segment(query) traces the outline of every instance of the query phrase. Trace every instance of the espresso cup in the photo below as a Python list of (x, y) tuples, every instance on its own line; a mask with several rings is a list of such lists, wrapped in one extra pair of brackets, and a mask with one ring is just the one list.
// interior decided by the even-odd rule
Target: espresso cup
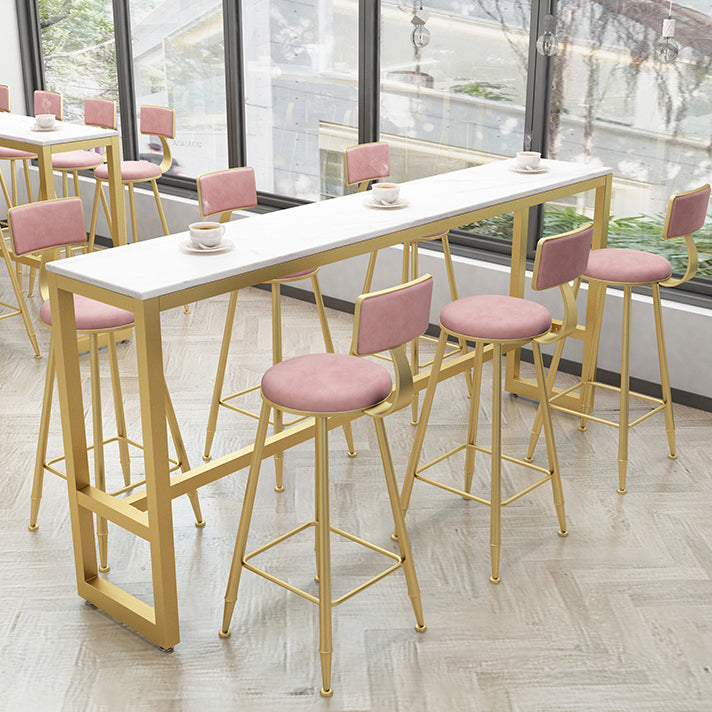
[(515, 164), (518, 169), (525, 170), (534, 170), (539, 168), (541, 156), (540, 152), (528, 151), (523, 151), (516, 153)]
[(37, 126), (44, 129), (49, 129), (54, 127), (56, 122), (56, 118), (54, 114), (37, 114), (35, 118)]
[(377, 203), (388, 204), (392, 204), (397, 202), (399, 198), (399, 184), (382, 182), (373, 184), (371, 189), (373, 198)]
[(203, 222), (197, 222), (189, 225), (190, 237), (193, 246), (200, 248), (212, 248), (219, 245), (223, 237), (225, 230), (224, 225), (218, 222), (207, 221)]

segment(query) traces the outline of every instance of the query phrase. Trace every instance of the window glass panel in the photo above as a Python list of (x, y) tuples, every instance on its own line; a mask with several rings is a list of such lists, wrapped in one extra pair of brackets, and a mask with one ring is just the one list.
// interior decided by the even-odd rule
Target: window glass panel
[(358, 101), (357, 82), (358, 0), (254, 0), (242, 5), (245, 51), (245, 107), (247, 134), (247, 162), (255, 168), (259, 190), (303, 199), (316, 200), (325, 195), (338, 195), (343, 192), (342, 149), (357, 142)]
[[(710, 126), (712, 86), (712, 14), (708, 0), (690, 0), (672, 5), (676, 41), (680, 43), (679, 56), (671, 63), (662, 63), (656, 56), (656, 47), (662, 36), (663, 20), (668, 17), (669, 3), (582, 3), (575, 0), (559, 0), (557, 21), (560, 52), (554, 57), (554, 77), (550, 131), (550, 156), (611, 167), (614, 172), (609, 245), (633, 247), (666, 254), (678, 270), (684, 267), (684, 247), (675, 241), (668, 243), (660, 239), (669, 194), (697, 187), (710, 180)], [(701, 274), (712, 278), (712, 230), (708, 224), (699, 241)], [(568, 205), (571, 221), (584, 220), (593, 213), (592, 195)], [(547, 206), (547, 218), (561, 216), (561, 206)]]
[[(195, 177), (203, 173), (227, 167), (227, 142), (222, 1), (215, 0), (130, 0), (136, 103), (138, 107), (145, 104), (173, 107), (176, 112), (176, 138), (171, 142), (174, 164), (169, 173)], [(139, 136), (140, 157), (160, 162), (160, 144), (150, 136)]]
[[(456, 0), (406, 1), (382, 0), (380, 137), (390, 143), (392, 179), (398, 182), (490, 162), (514, 155), (523, 145), (530, 11), (529, 2), (478, 0), (466, 3)], [(494, 221), (478, 225), (478, 231), (511, 238), (511, 220), (503, 223)]]
[(40, 38), (44, 67), (45, 85), (48, 90), (62, 92), (64, 100), (64, 120), (83, 122), (84, 102), (85, 97), (109, 98), (118, 102), (118, 91), (112, 6), (111, 0), (85, 0), (69, 3), (64, 0), (39, 0)]

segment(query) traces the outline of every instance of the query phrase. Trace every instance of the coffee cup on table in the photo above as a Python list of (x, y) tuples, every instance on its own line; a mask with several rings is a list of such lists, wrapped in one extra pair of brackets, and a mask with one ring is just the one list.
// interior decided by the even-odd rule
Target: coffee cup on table
[(225, 230), (224, 225), (218, 222), (208, 221), (193, 223), (189, 225), (190, 237), (193, 246), (200, 249), (217, 247), (222, 240)]
[(374, 201), (381, 204), (393, 204), (398, 202), (400, 189), (398, 184), (389, 182), (374, 183), (371, 190)]
[(540, 166), (541, 155), (539, 152), (529, 151), (521, 151), (516, 154), (515, 163), (516, 168), (523, 170), (537, 170)]
[(38, 114), (35, 116), (37, 127), (44, 129), (49, 129), (54, 127), (56, 122), (56, 118), (54, 114)]

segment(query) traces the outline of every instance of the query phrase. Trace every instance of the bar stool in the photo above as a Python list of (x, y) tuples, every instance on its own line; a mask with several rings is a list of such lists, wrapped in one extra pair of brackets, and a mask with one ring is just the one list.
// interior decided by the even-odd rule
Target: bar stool
[[(345, 181), (347, 186), (358, 185), (358, 192), (365, 192), (372, 181), (390, 176), (389, 144), (385, 142), (374, 142), (349, 147), (344, 152)], [(418, 262), (418, 247), (420, 242), (437, 240), (441, 240), (451, 300), (457, 300), (458, 295), (447, 231), (426, 236), (404, 243), (403, 247), (402, 278), (403, 282), (417, 278), (419, 273)], [(370, 291), (374, 274), (378, 251), (372, 251), (370, 256), (363, 288), (364, 293)], [(419, 344), (417, 339), (411, 345), (411, 364), (415, 375), (420, 369), (432, 364), (432, 360), (421, 364), (419, 358)], [(450, 345), (445, 357), (467, 353), (466, 340), (460, 340), (457, 348)], [(418, 415), (418, 396), (416, 392), (412, 406), (412, 423), (416, 424)], [(422, 334), (421, 339), (434, 343), (438, 340)], [(467, 373), (468, 391), (472, 390), (469, 375)]]
[[(63, 196), (68, 198), (68, 177), (71, 172), (73, 176), (75, 196), (80, 197), (79, 179), (78, 171), (93, 169), (105, 162), (104, 156), (96, 150), (75, 150), (52, 154), (52, 168), (61, 172), (62, 178)], [(116, 110), (115, 101), (97, 98), (86, 98), (84, 104), (84, 119), (85, 125), (111, 129), (116, 129)], [(105, 206), (105, 213), (109, 213), (108, 206)], [(106, 199), (102, 190), (100, 194), (102, 198)]]
[[(552, 318), (548, 309), (538, 303), (520, 298), (496, 295), (480, 295), (462, 298), (444, 307), (440, 315), (441, 332), (415, 438), (401, 492), (401, 505), (404, 515), (407, 511), (415, 478), (490, 507), (490, 524), (491, 582), (500, 583), (501, 509), (545, 482), (551, 482), (560, 535), (567, 536), (564, 501), (554, 437), (546, 394), (541, 345), (554, 343), (573, 331), (578, 323), (574, 289), (569, 282), (578, 280), (586, 266), (591, 244), (593, 228), (588, 225), (574, 231), (541, 239), (537, 246), (532, 282), (533, 289), (542, 290), (559, 286), (564, 304), (564, 315), (560, 328), (552, 329)], [(502, 453), (502, 353), (531, 342), (542, 409), (548, 459), (547, 469)], [(450, 335), (475, 341), (473, 386), (466, 442), (422, 466), (418, 466), (440, 371), (446, 340)], [(482, 370), (486, 344), (491, 344), (493, 371), (492, 417), (491, 448), (486, 448), (477, 444), (478, 416)], [(459, 489), (427, 477), (421, 473), (461, 450), (465, 450), (464, 489)], [(502, 460), (529, 468), (543, 475), (539, 480), (507, 498), (502, 500), (501, 475)], [(491, 455), (491, 488), (489, 500), (470, 494), (477, 451)]]
[[(413, 388), (412, 376), (403, 345), (425, 331), (428, 325), (433, 279), (427, 275), (407, 284), (361, 296), (356, 300), (354, 329), (350, 355), (328, 353), (307, 355), (286, 360), (270, 368), (263, 376), (261, 390), (263, 401), (227, 588), (220, 637), (228, 637), (243, 566), (319, 606), (322, 696), (331, 696), (332, 608), (403, 566), (409, 595), (415, 614), (417, 631), (425, 631), (419, 590), (404, 519), (399, 506), (397, 486), (384, 425), (384, 416), (402, 408), (410, 402)], [(330, 417), (355, 417), (366, 414), (373, 418), (385, 474), (387, 488), (400, 550), (399, 556), (332, 526), (329, 517), (328, 433)], [(315, 418), (315, 518), (248, 554), (245, 550), (264, 448), (271, 408)], [(317, 597), (251, 564), (252, 558), (310, 527), (315, 527), (316, 568), (318, 584)], [(332, 601), (330, 555), (330, 532), (392, 558), (396, 562), (379, 575)], [(376, 353), (390, 349), (395, 369), (396, 383), (393, 397), (391, 376), (382, 365), (358, 357)]]
[[(33, 201), (29, 169), (30, 161), (37, 158), (36, 154), (12, 148), (0, 147), (0, 160), (9, 161), (11, 174), (11, 194), (0, 171), (0, 183), (8, 209), (17, 205), (19, 201), (17, 178), (17, 161), (22, 163), (26, 187), (28, 202)], [(10, 88), (6, 85), (0, 85), (0, 112), (9, 113), (11, 108)]]
[[(254, 171), (251, 167), (241, 167), (204, 174), (197, 179), (198, 199), (201, 217), (220, 215), (220, 222), (228, 222), (233, 211), (256, 207), (257, 203), (256, 185)], [(209, 460), (217, 423), (218, 414), (220, 406), (259, 420), (258, 414), (234, 405), (231, 401), (259, 389), (259, 384), (228, 395), (223, 395), (224, 379), (236, 309), (238, 292), (234, 291), (230, 296), (208, 421), (203, 459)], [(326, 352), (333, 353), (333, 346), (318, 279), (318, 267), (270, 280), (272, 299), (272, 365), (282, 362), (281, 301), (280, 292), (281, 284), (310, 279), (312, 286)], [(283, 491), (283, 454), (275, 454), (276, 490)], [(351, 425), (347, 422), (344, 426), (349, 456), (355, 456)], [(273, 425), (275, 433), (281, 432), (285, 425), (281, 411), (275, 410)]]
[[(122, 161), (120, 165), (121, 181), (128, 187), (129, 203), (133, 240), (138, 243), (138, 233), (134, 189), (134, 184), (146, 182), (150, 182), (164, 235), (168, 235), (169, 231), (156, 180), (171, 168), (173, 161), (171, 150), (167, 140), (175, 138), (175, 111), (171, 108), (145, 105), (140, 108), (140, 133), (144, 135), (154, 135), (159, 138), (162, 148), (162, 159), (159, 165), (148, 160)], [(90, 252), (94, 244), (100, 196), (106, 219), (110, 223), (108, 206), (101, 183), (108, 182), (108, 166), (103, 164), (95, 168), (96, 187), (90, 227), (89, 244)]]
[[(90, 352), (93, 442), (95, 486), (105, 492), (105, 468), (104, 445), (117, 441), (124, 486), (112, 494), (121, 494), (142, 485), (145, 481), (131, 482), (129, 446), (143, 449), (141, 444), (128, 438), (121, 393), (115, 338), (115, 332), (134, 325), (134, 315), (130, 312), (78, 295), (74, 295), (77, 335), (88, 335)], [(41, 253), (40, 288), (44, 293), (44, 271), (46, 263), (58, 256), (60, 248), (87, 244), (81, 200), (77, 197), (39, 202), (13, 208), (9, 211), (8, 218), (14, 248), (18, 255), (36, 251)], [(56, 368), (56, 343), (52, 333), (50, 344), (31, 500), (30, 531), (36, 530), (45, 470), (66, 479), (66, 475), (54, 467), (64, 456), (47, 460), (47, 447)], [(103, 432), (98, 354), (100, 342), (107, 345), (110, 367), (117, 433), (115, 437), (104, 439)], [(177, 421), (166, 389), (167, 417), (177, 454), (172, 469), (186, 471), (190, 468)], [(108, 571), (107, 556), (107, 521), (97, 516), (97, 528), (101, 571)], [(50, 301), (45, 300), (40, 309), (40, 321), (47, 327), (53, 326)], [(197, 494), (194, 490), (189, 495), (198, 526), (204, 526)]]
[[(629, 430), (660, 411), (664, 412), (670, 459), (677, 459), (672, 401), (663, 327), (660, 287), (675, 287), (691, 279), (697, 271), (698, 261), (697, 249), (692, 234), (704, 225), (710, 196), (710, 185), (706, 184), (699, 188), (670, 196), (662, 235), (663, 239), (684, 237), (687, 254), (687, 267), (682, 278), (672, 278), (672, 265), (664, 256), (627, 248), (603, 248), (592, 251), (583, 277), (598, 288), (594, 342), (597, 346), (600, 336), (607, 286), (623, 287), (623, 308), (621, 362), (621, 374), (619, 387), (595, 381), (595, 365), (590, 373), (582, 375), (580, 382), (548, 398), (552, 409), (580, 417), (580, 430), (584, 431), (589, 420), (618, 428), (618, 494), (626, 493)], [(657, 398), (630, 390), (630, 350), (632, 289), (650, 285), (652, 292), (662, 396)], [(620, 393), (619, 418), (617, 422), (591, 415), (596, 387)], [(578, 412), (559, 405), (557, 400), (577, 389), (581, 389), (582, 411)], [(630, 396), (655, 405), (641, 416), (630, 422)], [(527, 455), (528, 460), (532, 458), (541, 429), (541, 415), (537, 413)], [(550, 392), (563, 349), (562, 341), (555, 350), (550, 369), (548, 392)]]

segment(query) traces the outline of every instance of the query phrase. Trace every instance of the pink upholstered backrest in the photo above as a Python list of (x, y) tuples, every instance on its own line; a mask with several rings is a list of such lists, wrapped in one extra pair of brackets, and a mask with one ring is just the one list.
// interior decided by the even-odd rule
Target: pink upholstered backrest
[(171, 108), (156, 106), (146, 105), (141, 107), (140, 112), (140, 132), (143, 134), (151, 134), (173, 139), (175, 135), (175, 111)]
[(358, 355), (367, 355), (391, 349), (408, 342), (423, 334), (429, 326), (430, 307), (433, 288), (433, 280), (429, 274), (398, 287), (362, 295), (357, 299), (355, 309), (354, 335), (351, 352)]
[(700, 188), (687, 192), (674, 195), (670, 198), (663, 235), (665, 239), (675, 238), (693, 233), (702, 227), (705, 223), (710, 196), (710, 185), (706, 184)]
[(363, 144), (346, 149), (344, 153), (346, 184), (350, 185), (379, 178), (388, 177), (390, 173), (389, 148), (388, 144), (384, 142)]
[(10, 100), (10, 88), (6, 85), (0, 85), (0, 112), (9, 112), (11, 107)]
[(27, 204), (12, 208), (8, 212), (8, 220), (15, 253), (19, 255), (52, 247), (73, 244), (80, 244), (86, 241), (86, 233), (81, 198), (64, 198)]
[(116, 109), (115, 102), (111, 100), (96, 98), (86, 98), (84, 104), (84, 116), (85, 124), (93, 126), (97, 126), (112, 129), (116, 129)]
[(34, 114), (54, 114), (57, 120), (63, 120), (63, 99), (61, 93), (39, 90), (34, 91)]
[(208, 173), (198, 177), (197, 182), (199, 202), (201, 216), (205, 217), (234, 210), (255, 207), (257, 203), (255, 175), (252, 167), (241, 167)]
[(589, 257), (593, 232), (593, 228), (590, 224), (570, 232), (545, 238), (539, 241), (537, 247), (532, 286), (536, 290), (542, 290), (571, 281), (579, 277), (586, 269)]

